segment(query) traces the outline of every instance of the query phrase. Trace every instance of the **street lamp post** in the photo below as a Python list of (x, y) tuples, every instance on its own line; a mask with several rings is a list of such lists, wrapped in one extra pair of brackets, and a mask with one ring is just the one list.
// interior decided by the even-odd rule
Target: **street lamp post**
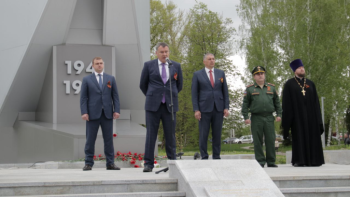
[(324, 101), (325, 97), (321, 97), (322, 109), (322, 119), (324, 132), (323, 133), (321, 136), (322, 142), (322, 147), (325, 148), (325, 131), (326, 133), (325, 128), (324, 113)]

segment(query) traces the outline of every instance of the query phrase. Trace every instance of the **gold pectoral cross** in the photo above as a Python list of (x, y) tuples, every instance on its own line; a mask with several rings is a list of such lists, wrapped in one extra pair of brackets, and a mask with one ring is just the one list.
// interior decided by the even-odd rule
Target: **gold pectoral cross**
[(303, 96), (305, 96), (305, 92), (306, 92), (304, 89), (304, 87), (301, 92), (303, 93)]

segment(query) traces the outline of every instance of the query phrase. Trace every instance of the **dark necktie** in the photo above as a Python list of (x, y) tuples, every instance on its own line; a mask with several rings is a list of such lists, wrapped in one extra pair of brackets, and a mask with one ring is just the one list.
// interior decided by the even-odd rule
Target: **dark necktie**
[(99, 85), (102, 91), (102, 79), (101, 74), (98, 74), (99, 78)]

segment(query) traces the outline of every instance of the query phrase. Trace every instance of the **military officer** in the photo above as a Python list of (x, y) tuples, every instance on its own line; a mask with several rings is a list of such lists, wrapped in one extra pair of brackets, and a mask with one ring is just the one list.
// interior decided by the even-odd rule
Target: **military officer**
[[(275, 87), (273, 84), (265, 82), (265, 69), (261, 66), (257, 66), (252, 70), (252, 74), (255, 81), (255, 83), (251, 85), (247, 86), (244, 95), (242, 110), (242, 115), (244, 116), (245, 124), (251, 124), (251, 131), (253, 136), (254, 150), (256, 159), (263, 168), (266, 162), (268, 167), (278, 167), (275, 163), (276, 158), (275, 147), (275, 142), (276, 136), (274, 126), (274, 120), (273, 111), (277, 113), (276, 121), (281, 121), (281, 117), (282, 111), (278, 95)], [(266, 158), (265, 158), (262, 146), (263, 146), (263, 139), (265, 139), (266, 153)], [(248, 112), (252, 113), (251, 114), (251, 119), (249, 119)]]

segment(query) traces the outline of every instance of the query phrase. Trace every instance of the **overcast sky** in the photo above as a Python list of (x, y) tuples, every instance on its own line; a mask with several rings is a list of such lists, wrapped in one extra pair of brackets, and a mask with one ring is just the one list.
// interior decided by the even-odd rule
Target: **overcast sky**
[[(237, 31), (240, 24), (241, 26), (241, 21), (238, 15), (236, 10), (237, 5), (239, 5), (240, 1), (241, 0), (187, 0), (172, 0), (173, 3), (180, 9), (185, 11), (189, 11), (196, 3), (197, 2), (202, 2), (207, 5), (209, 10), (216, 12), (223, 16), (225, 18), (230, 18), (233, 22), (233, 26)], [(244, 72), (243, 71), (246, 66), (244, 59), (240, 54), (235, 54), (229, 59), (232, 59), (234, 64), (237, 65), (241, 72), (242, 73)], [(244, 88), (245, 86), (241, 80), (232, 79), (232, 81), (236, 81), (233, 83), (229, 83), (236, 87)], [(169, 2), (169, 0), (160, 0), (164, 3)]]

